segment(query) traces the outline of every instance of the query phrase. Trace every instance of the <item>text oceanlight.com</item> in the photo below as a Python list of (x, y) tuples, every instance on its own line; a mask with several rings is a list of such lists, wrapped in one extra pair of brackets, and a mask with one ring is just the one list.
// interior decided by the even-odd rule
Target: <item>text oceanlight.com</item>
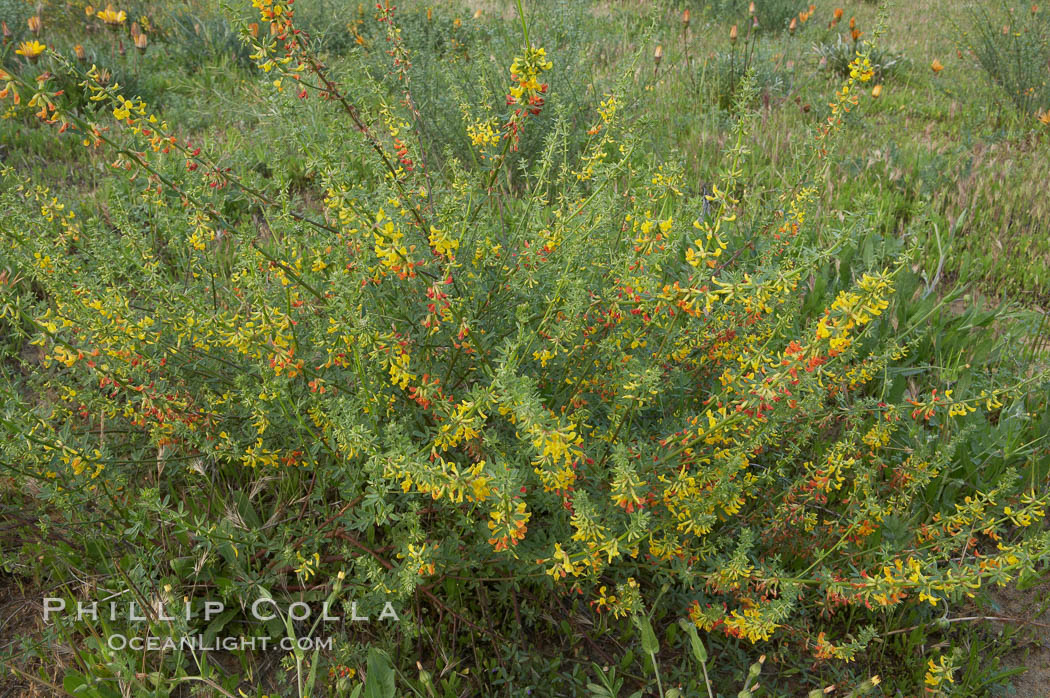
[(109, 649), (118, 651), (128, 648), (135, 651), (169, 651), (173, 650), (192, 651), (220, 651), (254, 650), (263, 651), (272, 649), (293, 650), (297, 648), (303, 650), (325, 649), (330, 651), (333, 647), (333, 638), (329, 637), (275, 638), (264, 636), (255, 637), (231, 636), (208, 638), (204, 635), (186, 636), (177, 638), (156, 636), (128, 636), (121, 634), (113, 634), (106, 639)]

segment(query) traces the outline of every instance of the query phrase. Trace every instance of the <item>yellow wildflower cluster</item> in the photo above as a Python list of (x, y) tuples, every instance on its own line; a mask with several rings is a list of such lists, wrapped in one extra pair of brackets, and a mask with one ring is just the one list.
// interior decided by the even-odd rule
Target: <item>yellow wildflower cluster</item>
[(484, 150), (485, 148), (497, 146), (501, 139), (501, 133), (496, 122), (492, 120), (484, 120), (478, 119), (467, 126), (467, 134), (472, 144)]
[(530, 431), (533, 446), (539, 453), (532, 461), (535, 472), (539, 475), (546, 490), (562, 490), (572, 486), (576, 478), (573, 466), (582, 455), (581, 447), (584, 441), (571, 426), (563, 426), (547, 429), (534, 424)]
[(404, 233), (386, 214), (384, 210), (380, 208), (375, 218), (373, 231), (374, 241), (374, 252), (382, 267), (395, 274), (402, 279), (415, 276), (414, 266), (418, 264), (412, 260), (412, 256), (416, 249), (415, 245), (406, 246), (403, 242)]
[(491, 534), (488, 542), (492, 545), (496, 551), (509, 550), (515, 546), (524, 538), (531, 515), (527, 510), (525, 502), (515, 499), (507, 499), (497, 504), (490, 512), (490, 519), (487, 525)]
[(929, 659), (927, 664), (928, 668), (924, 678), (925, 684), (931, 689), (940, 689), (946, 683), (954, 683), (954, 673), (956, 670), (954, 663), (948, 655), (942, 655), (936, 659)]
[(451, 237), (448, 233), (439, 229), (434, 226), (430, 226), (430, 233), (428, 239), (431, 247), (436, 253), (454, 261), (455, 257), (455, 253), (458, 249), (460, 244), (459, 240)]
[(542, 73), (551, 70), (553, 66), (552, 62), (548, 59), (544, 48), (528, 47), (522, 56), (516, 57), (513, 61), (510, 69), (512, 80), (516, 83), (511, 86), (509, 91), (514, 103), (523, 103), (534, 108), (542, 105), (543, 101), (540, 95), (546, 93), (547, 85), (539, 82)]
[(411, 544), (407, 544), (404, 552), (398, 552), (398, 559), (406, 559), (410, 567), (416, 571), (420, 576), (425, 576), (434, 575), (436, 571), (436, 566), (433, 560), (433, 549), (427, 544), (417, 545)]
[(829, 356), (834, 356), (846, 350), (854, 342), (850, 332), (867, 324), (889, 306), (888, 296), (894, 291), (888, 274), (873, 275), (865, 274), (857, 285), (859, 291), (841, 291), (825, 316), (818, 323), (815, 334), (818, 340), (827, 340)]

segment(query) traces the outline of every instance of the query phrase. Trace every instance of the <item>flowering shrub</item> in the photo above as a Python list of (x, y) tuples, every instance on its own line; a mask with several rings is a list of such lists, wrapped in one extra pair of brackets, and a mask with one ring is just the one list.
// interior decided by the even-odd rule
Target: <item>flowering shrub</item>
[[(876, 621), (895, 609), (957, 604), (988, 582), (1008, 583), (1048, 559), (1046, 469), (1023, 449), (994, 456), (974, 444), (998, 423), (1030, 430), (1047, 375), (1034, 369), (1013, 380), (989, 363), (947, 384), (929, 382), (908, 357), (931, 338), (927, 324), (945, 304), (925, 297), (900, 247), (849, 265), (867, 233), (860, 217), (815, 235), (820, 183), (847, 113), (857, 109), (874, 72), (869, 55), (856, 55), (827, 115), (800, 152), (809, 173), (773, 197), (750, 196), (747, 177), (755, 77), (743, 79), (719, 177), (705, 196), (688, 196), (678, 163), (654, 161), (642, 152), (621, 91), (603, 93), (577, 159), (562, 159), (569, 128), (559, 120), (535, 160), (522, 163), (517, 192), (505, 180), (508, 157), (543, 118), (558, 59), (522, 22), (522, 46), (504, 59), (505, 99), (470, 118), (462, 136), (478, 159), (470, 168), (451, 155), (438, 170), (427, 158), (395, 9), (381, 2), (376, 12), (400, 87), (391, 97), (369, 80), (335, 77), (297, 21), (295, 3), (255, 0), (242, 32), (276, 115), (268, 128), (300, 158), (236, 167), (115, 82), (55, 51), (0, 75), (9, 116), (43, 123), (108, 160), (129, 188), (97, 212), (79, 211), (14, 167), (3, 166), (0, 313), (6, 344), (0, 448), (24, 505), (62, 544), (25, 543), (26, 562), (77, 597), (97, 591), (146, 599), (202, 598), (204, 588), (242, 609), (271, 592), (330, 600), (337, 591), (450, 615), (482, 633), (510, 634), (479, 618), (461, 617), (458, 599), (509, 581), (513, 590), (580, 599), (603, 622), (638, 621), (650, 608), (690, 621), (707, 641), (790, 648), (809, 662), (854, 661), (880, 635)], [(100, 642), (83, 671), (144, 687), (148, 676)], [(326, 661), (338, 676), (349, 643), (331, 657), (295, 655), (300, 694)], [(187, 657), (149, 657), (165, 677), (207, 673)], [(519, 616), (517, 591), (482, 605), (484, 614)], [(63, 75), (79, 84), (93, 109), (79, 107), (56, 85)], [(856, 635), (838, 635), (832, 621), (849, 613), (866, 620)], [(935, 681), (951, 681), (944, 658), (929, 668)], [(425, 616), (416, 611), (407, 632), (421, 634)], [(83, 623), (61, 628), (71, 636), (93, 632)]]
[(1006, 0), (974, 7), (970, 12), (968, 25), (960, 35), (960, 43), (976, 57), (978, 64), (991, 82), (1002, 90), (1007, 98), (1021, 111), (1037, 115), (1044, 110), (1050, 110), (1050, 10), (1038, 3), (1005, 2)]

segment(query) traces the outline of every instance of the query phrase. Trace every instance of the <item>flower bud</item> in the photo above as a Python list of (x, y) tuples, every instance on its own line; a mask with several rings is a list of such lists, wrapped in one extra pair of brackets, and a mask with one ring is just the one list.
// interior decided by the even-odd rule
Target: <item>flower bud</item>
[(2, 31), (2, 35), (4, 40), (8, 40), (13, 36), (5, 21), (0, 21), (0, 31)]
[(871, 96), (876, 99), (879, 98), (882, 92), (882, 85), (878, 84), (873, 87), (871, 92)]
[(134, 38), (134, 44), (137, 50), (138, 49), (140, 53), (144, 53), (147, 47), (148, 42), (147, 35), (143, 33), (138, 33)]
[(735, 44), (738, 36), (738, 30), (737, 25), (733, 25), (730, 31), (729, 38), (730, 42)]
[(754, 2), (752, 0), (749, 5), (749, 14), (753, 16), (755, 15), (756, 11), (756, 7)]
[(661, 61), (663, 56), (663, 52), (662, 45), (657, 45), (654, 52), (654, 60), (657, 67)]
[(39, 34), (42, 28), (42, 20), (37, 14), (28, 18), (27, 22), (29, 30), (34, 34)]
[(789, 31), (792, 35), (794, 33), (797, 27), (797, 18), (794, 16), (788, 26)]
[(77, 60), (81, 62), (86, 62), (86, 54), (84, 49), (81, 44), (76, 44), (74, 47), (74, 53)]
[(687, 9), (683, 11), (681, 22), (682, 21), (683, 27), (688, 28), (690, 21), (690, 10)]

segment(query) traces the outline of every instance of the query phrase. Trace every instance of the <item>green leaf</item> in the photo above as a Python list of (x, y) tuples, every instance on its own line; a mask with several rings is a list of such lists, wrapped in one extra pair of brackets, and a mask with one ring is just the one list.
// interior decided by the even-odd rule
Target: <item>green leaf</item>
[(237, 491), (234, 496), (236, 501), (238, 512), (243, 520), (253, 529), (258, 529), (262, 527), (262, 522), (254, 508), (251, 504), (247, 495), (242, 491)]
[(707, 652), (705, 647), (698, 635), (696, 627), (693, 623), (683, 619), (679, 621), (679, 624), (688, 635), (692, 653), (694, 657), (701, 665), (705, 665), (707, 660)]
[(643, 650), (650, 655), (656, 654), (659, 650), (659, 644), (648, 617), (643, 615), (636, 615), (633, 619), (641, 634), (641, 639)]
[(213, 619), (206, 628), (203, 634), (203, 641), (206, 646), (212, 646), (215, 637), (238, 612), (238, 609), (234, 608), (225, 611)]
[(396, 693), (394, 671), (390, 660), (385, 652), (374, 647), (369, 649), (366, 662), (367, 674), (364, 690), (364, 698), (394, 698)]
[(69, 693), (77, 695), (88, 695), (90, 691), (86, 678), (78, 672), (70, 671), (63, 677), (63, 688)]

